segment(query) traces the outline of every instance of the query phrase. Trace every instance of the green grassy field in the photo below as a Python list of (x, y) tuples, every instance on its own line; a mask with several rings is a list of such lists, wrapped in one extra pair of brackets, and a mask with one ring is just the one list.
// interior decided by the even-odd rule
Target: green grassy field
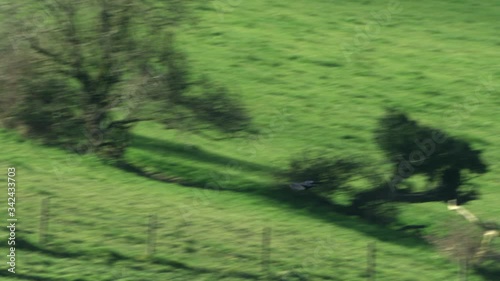
[[(186, 132), (166, 131), (157, 123), (143, 123), (135, 128), (133, 143), (126, 156), (127, 160), (150, 172), (158, 172), (189, 183), (191, 187), (156, 181), (104, 165), (91, 156), (72, 155), (53, 148), (44, 147), (5, 131), (0, 132), (1, 145), (0, 168), (16, 167), (19, 250), (15, 278), (2, 269), (2, 280), (265, 280), (261, 268), (261, 239), (263, 227), (272, 227), (271, 262), (272, 280), (301, 280), (292, 273), (300, 274), (309, 280), (366, 280), (366, 243), (377, 242), (378, 280), (458, 280), (457, 265), (416, 237), (367, 223), (357, 218), (337, 214), (311, 194), (292, 194), (285, 183), (276, 185), (274, 173), (285, 167), (290, 157), (306, 149), (324, 149), (340, 155), (355, 155), (372, 164), (374, 171), (391, 174), (373, 140), (373, 131), (386, 106), (398, 107), (426, 125), (434, 126), (472, 143), (474, 148), (483, 149), (490, 172), (473, 180), (481, 189), (482, 198), (466, 206), (482, 219), (498, 221), (500, 193), (497, 187), (500, 156), (497, 115), (500, 66), (498, 27), (500, 1), (402, 1), (391, 4), (387, 1), (299, 1), (277, 3), (217, 0), (208, 1), (197, 10), (201, 21), (195, 26), (186, 27), (179, 35), (180, 42), (189, 55), (194, 70), (206, 73), (242, 96), (261, 132), (255, 138), (212, 140)], [(401, 221), (405, 223), (439, 225), (457, 218), (440, 202), (404, 206)], [(51, 196), (48, 245), (41, 245), (38, 240), (41, 199)], [(147, 223), (150, 214), (157, 214), (159, 223), (155, 258), (146, 258)], [(470, 281), (499, 280), (500, 276), (471, 272)], [(3, 253), (7, 243), (1, 243)]]

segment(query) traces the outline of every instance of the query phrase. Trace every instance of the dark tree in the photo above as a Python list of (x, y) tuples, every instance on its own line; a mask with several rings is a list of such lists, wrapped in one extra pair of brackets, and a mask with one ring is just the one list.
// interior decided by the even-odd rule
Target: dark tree
[[(2, 6), (3, 26), (2, 35), (16, 40), (16, 52), (10, 50), (9, 55), (18, 57), (17, 63), (24, 65), (19, 76), (12, 79), (0, 79), (2, 88), (11, 87), (11, 91), (4, 89), (3, 93), (15, 93), (19, 98), (11, 101), (11, 108), (16, 108), (14, 115), (27, 129), (32, 136), (41, 137), (49, 143), (62, 145), (81, 151), (91, 151), (113, 159), (121, 159), (128, 144), (130, 127), (139, 121), (154, 120), (168, 124), (170, 128), (187, 128), (202, 123), (225, 132), (233, 132), (247, 129), (250, 119), (244, 107), (224, 88), (209, 87), (194, 78), (186, 56), (178, 47), (175, 35), (179, 27), (193, 19), (190, 12), (194, 1), (118, 0), (81, 1), (59, 0), (55, 1), (32, 1)], [(2, 77), (9, 76), (7, 70)]]

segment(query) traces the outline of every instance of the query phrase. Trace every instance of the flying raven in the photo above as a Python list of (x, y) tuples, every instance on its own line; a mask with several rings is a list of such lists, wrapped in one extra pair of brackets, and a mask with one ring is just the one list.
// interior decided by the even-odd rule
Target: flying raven
[(309, 180), (302, 182), (298, 183), (294, 183), (290, 184), (290, 188), (293, 190), (298, 191), (306, 190), (311, 188), (314, 187), (314, 181), (310, 180)]

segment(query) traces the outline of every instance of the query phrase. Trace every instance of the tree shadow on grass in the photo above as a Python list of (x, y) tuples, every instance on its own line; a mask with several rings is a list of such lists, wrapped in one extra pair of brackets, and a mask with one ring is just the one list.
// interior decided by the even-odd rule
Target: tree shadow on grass
[(213, 153), (194, 146), (168, 141), (156, 139), (140, 135), (133, 134), (131, 147), (134, 148), (150, 151), (158, 155), (176, 156), (180, 158), (223, 166), (233, 166), (243, 170), (259, 172), (268, 172), (273, 170), (275, 168), (272, 167), (234, 158)]
[(475, 273), (482, 276), (484, 280), (493, 281), (498, 281), (500, 276), (500, 254), (498, 254), (493, 257), (490, 257), (489, 262), (485, 264), (484, 263), (478, 267), (474, 270)]
[[(149, 262), (155, 264), (171, 267), (173, 269), (186, 270), (197, 274), (208, 273), (219, 273), (219, 270), (215, 268), (208, 268), (190, 265), (183, 262), (170, 259), (163, 257), (153, 257), (141, 260), (134, 256), (126, 255), (118, 251), (111, 249), (102, 249), (97, 253), (102, 257), (107, 256), (107, 263), (111, 265), (118, 261), (122, 261), (126, 260), (134, 263)], [(43, 247), (36, 244), (27, 239), (18, 236), (18, 248), (29, 251), (50, 256), (54, 258), (66, 258), (91, 260), (91, 258), (95, 258), (96, 252), (85, 250), (81, 250), (72, 252), (65, 249), (54, 249), (50, 247)], [(248, 272), (234, 270), (232, 271), (225, 271), (223, 275), (254, 279), (258, 278), (258, 275)], [(65, 279), (56, 279), (33, 274), (15, 273), (19, 278), (31, 280), (67, 280)], [(0, 276), (13, 276), (5, 270)], [(88, 280), (86, 279), (77, 279), (80, 280)]]
[(366, 222), (354, 216), (349, 215), (350, 209), (343, 206), (337, 205), (326, 199), (314, 193), (306, 191), (297, 192), (290, 190), (285, 183), (283, 186), (263, 186), (256, 183), (247, 182), (244, 187), (230, 187), (218, 186), (217, 189), (213, 189), (214, 185), (210, 181), (204, 182), (177, 182), (157, 174), (150, 175), (139, 168), (129, 165), (129, 168), (123, 168), (139, 175), (144, 176), (157, 181), (180, 184), (187, 187), (199, 189), (208, 189), (221, 192), (228, 191), (260, 196), (264, 198), (273, 200), (279, 205), (286, 209), (291, 209), (290, 216), (293, 216), (295, 212), (303, 212), (314, 218), (346, 228), (350, 228), (384, 242), (396, 244), (408, 247), (431, 247), (425, 240), (417, 237), (404, 237), (401, 232)]
[(483, 280), (492, 281), (498, 281), (500, 277), (500, 269), (495, 269), (481, 268), (475, 270), (475, 273), (482, 276), (485, 279)]
[(284, 186), (282, 187), (269, 187), (258, 192), (259, 195), (275, 200), (278, 204), (284, 208), (295, 210), (300, 210), (314, 218), (322, 220), (328, 223), (332, 223), (340, 227), (352, 229), (372, 237), (380, 241), (401, 245), (407, 247), (427, 247), (431, 248), (430, 244), (422, 238), (415, 236), (411, 237), (403, 236), (401, 232), (378, 225), (364, 221), (360, 218), (351, 214), (350, 208), (336, 204), (325, 198), (315, 193), (304, 191), (295, 192)]
[(58, 258), (78, 258), (84, 255), (83, 253), (74, 252), (57, 250), (46, 247), (43, 247), (35, 243), (32, 243), (29, 239), (25, 239), (21, 236), (22, 237), (17, 237), (17, 248), (32, 252), (37, 252), (42, 253)]
[[(219, 185), (216, 190), (248, 193), (275, 201), (277, 205), (290, 210), (291, 216), (299, 212), (338, 226), (355, 230), (377, 240), (406, 247), (417, 247), (433, 251), (433, 247), (422, 237), (404, 235), (399, 231), (370, 223), (351, 215), (351, 210), (347, 207), (338, 205), (314, 193), (305, 191), (295, 192), (289, 189), (286, 182), (281, 187), (273, 186), (266, 186), (249, 180), (239, 181), (230, 185)], [(226, 165), (240, 168), (250, 172), (263, 172), (272, 174), (279, 169), (229, 157), (223, 156), (191, 146), (167, 141), (162, 141), (142, 136), (135, 135), (132, 147), (153, 152), (160, 155), (171, 156), (173, 155), (180, 158), (221, 166)], [(184, 174), (189, 180), (170, 178), (159, 173), (146, 172), (139, 167), (127, 164), (120, 168), (131, 172), (164, 182), (170, 182), (201, 189), (212, 188), (215, 180), (209, 177), (196, 176), (191, 178), (189, 174)], [(499, 273), (498, 269), (484, 268), (476, 269), (476, 274), (480, 275), (487, 280), (496, 280)], [(157, 168), (164, 168), (169, 169), (167, 161), (147, 159), (148, 163)], [(180, 171), (194, 170), (188, 164), (174, 163)], [(214, 172), (209, 168), (198, 168), (198, 175), (208, 174)]]
[[(222, 183), (215, 178), (208, 176), (202, 176), (218, 171), (205, 168), (193, 168), (181, 163), (175, 163), (176, 175), (168, 175), (170, 167), (168, 161), (153, 159), (147, 159), (149, 165), (154, 167), (154, 172), (147, 171), (143, 168), (132, 163), (122, 163), (117, 166), (126, 171), (134, 173), (140, 176), (163, 182), (174, 183), (193, 188), (246, 193), (260, 196), (274, 200), (278, 204), (292, 211), (290, 215), (295, 211), (305, 212), (312, 217), (323, 220), (329, 223), (333, 223), (341, 227), (353, 229), (381, 241), (402, 245), (408, 247), (431, 247), (424, 239), (417, 237), (404, 237), (401, 232), (363, 221), (355, 216), (351, 216), (348, 208), (336, 204), (314, 193), (306, 191), (298, 192), (291, 191), (286, 182), (281, 187), (273, 186), (266, 186), (247, 179)], [(187, 159), (220, 165), (231, 163), (247, 171), (260, 172), (266, 172), (273, 175), (278, 169), (216, 154), (182, 144), (157, 140), (147, 137), (135, 135), (132, 147), (151, 151), (157, 154), (174, 155)], [(188, 171), (197, 170), (197, 177), (192, 177), (187, 173), (179, 173), (179, 171)], [(158, 171), (167, 171), (166, 173)]]
[[(256, 183), (246, 180), (239, 180), (236, 182), (229, 176), (225, 175), (219, 171), (205, 168), (193, 168), (186, 165), (176, 164), (175, 171), (170, 170), (163, 172), (168, 165), (167, 161), (150, 160), (147, 162), (155, 167), (153, 171), (147, 170), (137, 165), (127, 162), (120, 162), (115, 164), (115, 167), (127, 172), (135, 174), (139, 176), (166, 183), (172, 183), (187, 187), (203, 189), (208, 189), (220, 191), (229, 190), (235, 192), (254, 192), (258, 189)], [(196, 174), (198, 176), (190, 176)]]

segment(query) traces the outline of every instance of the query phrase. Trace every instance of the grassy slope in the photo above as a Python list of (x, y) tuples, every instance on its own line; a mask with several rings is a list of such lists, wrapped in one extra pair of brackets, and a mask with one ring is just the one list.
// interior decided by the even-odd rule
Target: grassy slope
[[(17, 270), (19, 279), (26, 280), (242, 280), (259, 278), (260, 238), (263, 227), (270, 226), (273, 232), (272, 270), (279, 273), (294, 270), (303, 272), (315, 280), (330, 280), (332, 275), (339, 280), (361, 280), (365, 261), (366, 242), (379, 240), (380, 276), (387, 280), (419, 280), (423, 275), (427, 281), (452, 278), (455, 266), (412, 238), (363, 223), (355, 219), (337, 215), (324, 208), (317, 210), (298, 208), (261, 196), (228, 191), (224, 192), (206, 191), (201, 202), (196, 200), (200, 190), (147, 180), (103, 165), (91, 157), (70, 156), (54, 149), (42, 148), (27, 142), (19, 142), (16, 138), (2, 132), (3, 148), (10, 152), (0, 157), (1, 167), (17, 166), (18, 200), (18, 239), (24, 240), (19, 245)], [(46, 248), (37, 243), (40, 201), (47, 196), (51, 196), (50, 243)], [(159, 218), (157, 254), (153, 261), (145, 260), (145, 245), (147, 216), (155, 212)], [(391, 262), (398, 259), (397, 265)]]
[[(289, 155), (307, 148), (321, 147), (348, 154), (362, 155), (368, 162), (380, 160), (382, 156), (372, 140), (376, 118), (382, 114), (384, 106), (397, 106), (424, 123), (441, 128), (453, 135), (472, 141), (474, 147), (485, 150), (484, 159), (490, 166), (491, 172), (473, 181), (484, 193), (484, 199), (471, 204), (471, 209), (485, 218), (494, 219), (499, 215), (493, 211), (498, 204), (497, 173), (500, 151), (495, 145), (499, 140), (496, 117), (500, 57), (497, 55), (500, 42), (497, 32), (500, 2), (477, 3), (473, 1), (439, 1), (399, 2), (400, 11), (391, 15), (390, 20), (376, 31), (367, 33), (371, 39), (362, 39), (357, 48), (354, 39), (368, 22), (371, 30), (376, 30), (372, 14), (388, 13), (388, 1), (316, 1), (312, 4), (304, 0), (285, 4), (267, 4), (263, 1), (250, 1), (227, 7), (222, 19), (220, 9), (203, 12), (203, 27), (186, 30), (184, 37), (196, 68), (205, 70), (242, 94), (265, 132), (261, 138), (254, 141), (211, 143), (192, 138), (179, 138), (179, 141), (200, 145), (215, 152), (252, 158), (259, 163), (269, 163), (276, 167), (282, 166)], [(350, 62), (346, 61), (342, 51), (342, 45), (353, 51)], [(483, 86), (482, 80), (488, 80), (487, 87)], [(463, 107), (471, 109), (468, 113)]]
[[(17, 142), (15, 137), (2, 133), (2, 149), (9, 152), (0, 156), (0, 166), (16, 165), (19, 171), (19, 198), (20, 236), (27, 241), (19, 256), (19, 276), (27, 280), (171, 280), (245, 280), (259, 274), (260, 232), (265, 225), (273, 228), (273, 271), (299, 270), (304, 261), (312, 280), (333, 280), (362, 280), (366, 242), (379, 240), (380, 280), (449, 280), (455, 277), (455, 266), (425, 246), (410, 238), (329, 212), (325, 207), (314, 206), (314, 198), (298, 198), (278, 190), (266, 191), (272, 184), (271, 171), (282, 167), (289, 155), (305, 148), (323, 147), (344, 153), (361, 155), (370, 161), (380, 161), (381, 155), (371, 140), (376, 120), (386, 105), (399, 106), (427, 124), (440, 127), (454, 135), (474, 141), (474, 146), (486, 150), (485, 159), (491, 166), (491, 172), (475, 180), (481, 187), (485, 198), (470, 205), (470, 209), (484, 218), (497, 219), (499, 194), (495, 186), (500, 152), (494, 145), (498, 141), (495, 109), (498, 102), (482, 89), (478, 106), (458, 127), (451, 118), (444, 118), (443, 113), (465, 102), (465, 97), (479, 86), (478, 77), (491, 75), (494, 83), (499, 76), (497, 51), (500, 42), (495, 33), (500, 6), (497, 0), (474, 5), (473, 1), (436, 1), (401, 2), (402, 11), (394, 15), (388, 24), (381, 27), (378, 36), (356, 48), (349, 63), (343, 57), (341, 45), (352, 46), (357, 27), (363, 27), (371, 12), (383, 12), (388, 4), (383, 1), (348, 1), (344, 3), (295, 1), (284, 4), (271, 4), (260, 1), (219, 1), (237, 4), (221, 18), (210, 2), (200, 12), (202, 19), (198, 27), (187, 29), (182, 36), (196, 68), (205, 71), (242, 95), (263, 131), (257, 139), (210, 141), (192, 135), (160, 130), (157, 124), (144, 124), (136, 128), (137, 137), (127, 156), (132, 161), (146, 167), (189, 179), (199, 186), (218, 184), (233, 191), (215, 192), (150, 181), (100, 164), (90, 157), (81, 158), (31, 144)], [(441, 204), (424, 204), (406, 207), (403, 219), (423, 223), (454, 217)], [(44, 195), (53, 195), (51, 224), (52, 242), (47, 249), (41, 249), (37, 242), (39, 203)], [(158, 233), (158, 259), (154, 262), (144, 260), (145, 224), (149, 213), (157, 213), (162, 224)], [(116, 278), (121, 270), (125, 279)], [(469, 280), (483, 280), (478, 275)]]

